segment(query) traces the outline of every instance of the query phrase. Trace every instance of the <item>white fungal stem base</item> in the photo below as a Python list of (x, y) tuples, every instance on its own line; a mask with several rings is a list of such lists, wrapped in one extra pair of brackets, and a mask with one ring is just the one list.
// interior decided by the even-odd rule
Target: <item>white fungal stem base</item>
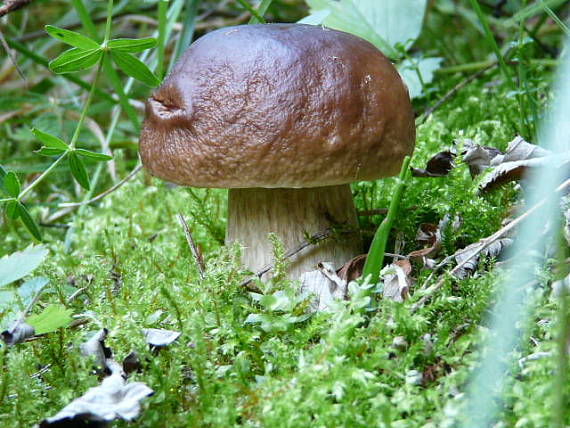
[(295, 189), (267, 189), (263, 188), (241, 189), (229, 189), (228, 222), (226, 237), (226, 245), (238, 241), (242, 246), (242, 262), (250, 271), (257, 272), (267, 265), (273, 262), (273, 247), (268, 238), (268, 233), (274, 233), (283, 243), (285, 251), (298, 247), (307, 237), (330, 228), (338, 228), (346, 232), (338, 234), (333, 232), (332, 236), (315, 245), (310, 245), (287, 260), (289, 264), (288, 275), (290, 279), (298, 279), (304, 273), (316, 269), (318, 262), (330, 262), (336, 269), (363, 251), (357, 224), (356, 213), (349, 184), (336, 186)]

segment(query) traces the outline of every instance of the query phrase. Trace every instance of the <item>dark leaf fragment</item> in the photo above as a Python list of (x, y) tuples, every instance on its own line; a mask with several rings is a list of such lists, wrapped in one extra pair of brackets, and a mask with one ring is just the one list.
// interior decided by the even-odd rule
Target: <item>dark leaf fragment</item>
[(25, 323), (23, 318), (17, 320), (6, 330), (1, 333), (1, 337), (4, 342), (10, 347), (17, 344), (34, 335), (35, 332), (33, 327)]
[(348, 283), (357, 279), (361, 277), (366, 259), (367, 254), (363, 254), (355, 257), (347, 262), (336, 271), (338, 276), (343, 280)]
[(107, 368), (106, 360), (112, 357), (112, 352), (110, 348), (106, 347), (104, 342), (108, 334), (108, 329), (104, 328), (96, 332), (93, 336), (81, 345), (80, 346), (81, 354), (87, 357), (92, 356), (95, 360), (97, 365), (102, 368)]
[(412, 176), (419, 177), (442, 177), (447, 175), (455, 166), (453, 162), (456, 154), (450, 151), (442, 151), (433, 156), (427, 163), (426, 169), (411, 168)]

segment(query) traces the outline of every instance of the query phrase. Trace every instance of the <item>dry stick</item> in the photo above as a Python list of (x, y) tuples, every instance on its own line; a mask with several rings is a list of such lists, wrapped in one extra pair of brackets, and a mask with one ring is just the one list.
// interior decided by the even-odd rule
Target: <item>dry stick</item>
[(0, 6), (0, 17), (2, 17), (6, 15), (11, 12), (21, 8), (29, 4), (33, 0), (6, 0), (2, 6)]
[(188, 225), (186, 221), (181, 213), (179, 213), (178, 216), (179, 221), (184, 230), (185, 236), (191, 251), (194, 258), (199, 271), (200, 278), (203, 280), (204, 279), (205, 267), (202, 255), (198, 249), (192, 236)]
[[(309, 240), (304, 241), (298, 246), (288, 251), (284, 254), (283, 258), (286, 259), (290, 258), (297, 254), (304, 249), (311, 245), (314, 245), (323, 240), (329, 238), (333, 231), (329, 228), (323, 230), (312, 235)], [(261, 276), (272, 270), (275, 264), (271, 263), (265, 266), (257, 272), (252, 276), (242, 282), (241, 286), (247, 287), (255, 278), (261, 278)]]
[[(543, 199), (507, 225), (492, 235), (479, 241), (481, 244), (479, 248), (473, 251), (473, 253), (452, 269), (449, 273), (453, 275), (467, 263), (490, 245), (505, 235), (521, 222), (532, 214), (547, 201)], [(432, 297), (432, 295), (442, 287), (445, 281), (445, 277), (443, 275), (437, 283), (425, 290), (425, 293), (418, 302), (416, 302), (409, 311), (414, 312), (422, 306)], [(570, 178), (556, 188), (555, 192), (558, 193), (570, 187)]]
[(125, 178), (110, 188), (91, 199), (86, 201), (71, 203), (62, 203), (57, 206), (61, 208), (70, 207), (79, 207), (84, 205), (88, 205), (99, 200), (113, 192), (119, 188), (134, 177), (142, 168), (142, 164), (138, 164)]
[[(28, 89), (28, 83), (26, 77), (19, 66), (16, 58), (13, 51), (10, 48), (1, 30), (0, 31), (0, 42), (3, 48), (6, 52), (12, 63), (14, 68), (15, 68), (23, 81), (25, 86), (25, 89)], [(9, 75), (8, 73), (7, 78)]]
[(437, 109), (468, 84), (482, 75), (488, 70), (497, 66), (497, 62), (494, 62), (463, 80), (457, 84), (451, 89), (439, 100), (432, 106), (425, 111), (420, 119), (420, 123), (422, 123)]

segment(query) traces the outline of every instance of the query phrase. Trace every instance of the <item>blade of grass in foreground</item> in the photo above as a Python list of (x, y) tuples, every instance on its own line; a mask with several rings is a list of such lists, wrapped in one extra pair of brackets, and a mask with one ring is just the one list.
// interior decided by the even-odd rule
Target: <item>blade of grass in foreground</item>
[[(498, 297), (490, 318), (490, 331), (482, 350), (483, 357), (480, 366), (475, 372), (468, 389), (466, 418), (461, 423), (463, 427), (475, 428), (493, 425), (499, 406), (503, 384), (510, 365), (509, 356), (517, 344), (520, 334), (518, 327), (525, 316), (525, 299), (527, 287), (523, 286), (536, 280), (537, 270), (534, 264), (515, 256), (525, 252), (528, 242), (536, 242), (537, 231), (543, 231), (547, 224), (551, 225), (549, 235), (539, 241), (533, 249), (538, 254), (544, 254), (547, 245), (552, 242), (553, 232), (559, 230), (556, 228), (559, 206), (555, 186), (563, 180), (561, 168), (544, 168), (536, 171), (530, 178), (532, 185), (527, 186), (529, 190), (526, 200), (527, 206), (533, 206), (542, 200), (546, 201), (521, 227), (509, 254), (506, 258), (513, 261), (507, 267), (508, 276), (504, 282), (499, 284)], [(567, 151), (570, 138), (570, 124), (567, 118), (567, 113), (570, 109), (570, 79), (566, 79), (570, 72), (570, 57), (567, 53), (558, 72), (555, 86), (552, 91), (556, 97), (539, 130), (539, 143), (543, 148), (559, 153)], [(565, 414), (565, 410), (556, 409), (560, 404), (552, 403), (554, 408), (551, 414)], [(552, 426), (564, 426), (564, 421), (553, 421)], [(566, 47), (570, 46), (570, 38), (566, 38)], [(567, 374), (559, 372), (559, 377)]]

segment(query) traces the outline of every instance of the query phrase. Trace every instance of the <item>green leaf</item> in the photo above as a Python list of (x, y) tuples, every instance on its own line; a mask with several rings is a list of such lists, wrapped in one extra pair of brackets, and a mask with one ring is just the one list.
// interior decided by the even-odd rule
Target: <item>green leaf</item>
[(111, 40), (107, 43), (107, 47), (112, 50), (116, 51), (129, 52), (133, 53), (135, 52), (139, 52), (155, 47), (157, 42), (156, 38), (148, 38), (136, 39), (123, 38)]
[(6, 214), (8, 218), (12, 220), (16, 220), (18, 218), (19, 214), (19, 202), (15, 200), (8, 201), (8, 202), (6, 206)]
[(8, 284), (24, 277), (29, 274), (39, 266), (47, 255), (49, 250), (39, 244), (38, 246), (31, 246), (20, 252), (15, 252), (0, 259), (0, 287)]
[(127, 53), (119, 51), (111, 51), (111, 57), (115, 63), (124, 73), (145, 84), (151, 87), (157, 86), (160, 82), (160, 81), (149, 69), (145, 64), (133, 56)]
[(80, 156), (93, 159), (99, 161), (108, 161), (114, 158), (112, 156), (101, 153), (94, 152), (82, 149), (75, 149), (74, 152), (75, 153)]
[(35, 334), (43, 334), (55, 331), (60, 328), (65, 327), (72, 321), (71, 316), (72, 310), (60, 305), (50, 305), (43, 310), (40, 314), (30, 316), (24, 321), (35, 329)]
[[(354, 34), (369, 41), (391, 58), (396, 58), (400, 55), (394, 46), (399, 43), (405, 45), (414, 40), (419, 36), (422, 26), (427, 0), (342, 0), (338, 1), (324, 0), (307, 0), (313, 19), (319, 11), (321, 21), (316, 23), (314, 19), (301, 21), (312, 24), (323, 24), (328, 27)], [(327, 15), (324, 11), (330, 11)]]
[(41, 234), (39, 228), (27, 209), (22, 203), (18, 203), (18, 210), (19, 216), (24, 225), (30, 234), (39, 241), (43, 240), (42, 239)]
[(89, 178), (83, 162), (77, 155), (75, 152), (71, 152), (68, 159), (70, 168), (73, 176), (76, 180), (84, 189), (89, 190), (90, 186), (89, 182)]
[(415, 98), (421, 96), (423, 92), (423, 86), (432, 82), (435, 70), (439, 68), (443, 59), (438, 57), (420, 58), (414, 58), (412, 63), (411, 59), (406, 59), (399, 64), (397, 68), (409, 91), (410, 98)]
[(46, 32), (52, 37), (74, 47), (85, 50), (96, 49), (100, 48), (99, 43), (86, 36), (76, 32), (65, 29), (60, 28), (50, 25), (46, 25), (45, 28)]
[(62, 154), (65, 153), (65, 150), (48, 148), (46, 147), (42, 147), (38, 150), (34, 152), (44, 156), (57, 156)]
[(96, 64), (100, 59), (103, 53), (101, 49), (96, 49), (84, 50), (76, 48), (71, 49), (66, 51), (49, 63), (49, 68), (55, 73), (59, 74), (79, 71), (87, 69)]
[(65, 142), (59, 138), (52, 135), (44, 132), (36, 128), (32, 128), (32, 133), (48, 148), (53, 149), (57, 149), (63, 152), (64, 151), (69, 150), (69, 146)]
[(21, 188), (19, 180), (16, 174), (10, 171), (5, 175), (3, 183), (5, 189), (9, 196), (16, 198), (19, 196)]

